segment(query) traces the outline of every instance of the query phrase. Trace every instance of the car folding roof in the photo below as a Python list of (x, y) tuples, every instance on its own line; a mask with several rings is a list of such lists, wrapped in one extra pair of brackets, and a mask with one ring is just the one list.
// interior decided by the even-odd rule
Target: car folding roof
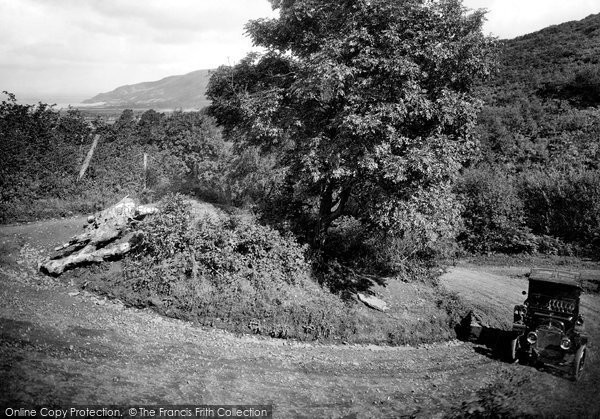
[(568, 271), (564, 270), (540, 268), (533, 268), (529, 276), (529, 281), (540, 281), (575, 286), (581, 288), (582, 286), (581, 281), (581, 277), (580, 273), (576, 272)]

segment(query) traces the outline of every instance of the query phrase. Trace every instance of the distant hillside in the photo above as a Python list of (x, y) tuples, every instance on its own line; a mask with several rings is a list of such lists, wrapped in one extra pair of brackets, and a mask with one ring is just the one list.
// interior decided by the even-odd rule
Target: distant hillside
[[(596, 14), (579, 21), (573, 21), (548, 27), (536, 32), (509, 40), (502, 41), (497, 75), (480, 88), (489, 105), (496, 103), (504, 104), (514, 98), (514, 94), (538, 97), (544, 99), (564, 99), (579, 107), (600, 106), (600, 14)], [(204, 95), (210, 76), (211, 70), (199, 70), (183, 75), (167, 77), (161, 80), (122, 86), (108, 93), (102, 93), (84, 101), (83, 103), (104, 103), (105, 107), (119, 108), (188, 109), (199, 109), (210, 104)]]
[(600, 14), (595, 14), (579, 21), (573, 21), (551, 26), (536, 32), (509, 40), (503, 41), (498, 74), (488, 85), (494, 90), (493, 97), (504, 99), (512, 91), (517, 90), (546, 99), (564, 99), (579, 107), (600, 106)]
[(186, 109), (199, 109), (210, 104), (204, 95), (210, 76), (211, 70), (199, 70), (187, 74), (167, 77), (157, 81), (146, 82), (118, 87), (110, 92), (99, 94), (82, 102), (87, 104), (102, 103), (106, 107), (122, 108), (175, 109), (179, 108)]
[(570, 170), (600, 170), (600, 14), (593, 14), (581, 20), (562, 23), (514, 39), (501, 41), (498, 59), (499, 63), (497, 71), (490, 79), (478, 86), (478, 96), (484, 100), (484, 106), (479, 115), (477, 127), (481, 153), (479, 159), (503, 171), (522, 173), (532, 170), (566, 172)]

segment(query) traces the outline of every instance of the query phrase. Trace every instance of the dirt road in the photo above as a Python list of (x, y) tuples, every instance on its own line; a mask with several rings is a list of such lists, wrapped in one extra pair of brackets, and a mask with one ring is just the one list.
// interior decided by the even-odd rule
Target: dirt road
[[(495, 412), (504, 415), (548, 415), (577, 416), (599, 414), (600, 361), (596, 352), (596, 343), (600, 341), (600, 299), (597, 295), (584, 297), (584, 311), (592, 337), (587, 372), (580, 382), (574, 383), (562, 377), (521, 365), (510, 365), (494, 358), (485, 347), (456, 341), (419, 347), (333, 346), (240, 336), (161, 317), (153, 312), (131, 309), (37, 274), (35, 264), (41, 249), (63, 242), (81, 220), (64, 220), (53, 222), (0, 228), (0, 301), (0, 406), (88, 404), (273, 404), (275, 417), (396, 417), (400, 416), (441, 417)], [(475, 303), (510, 307), (520, 296), (523, 281), (485, 268), (455, 268), (443, 277), (443, 284)]]

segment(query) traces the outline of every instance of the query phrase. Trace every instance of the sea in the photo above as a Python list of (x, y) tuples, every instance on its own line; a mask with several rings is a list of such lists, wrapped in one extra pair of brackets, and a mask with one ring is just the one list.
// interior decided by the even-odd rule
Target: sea
[(95, 94), (66, 95), (60, 94), (22, 94), (24, 95), (15, 94), (18, 104), (24, 104), (35, 105), (41, 102), (50, 105), (54, 105), (55, 109), (59, 110), (62, 109), (66, 109), (70, 107), (77, 108), (83, 108), (96, 106), (99, 104), (84, 104), (83, 101), (94, 96)]
[[(70, 107), (82, 110), (88, 109), (92, 112), (109, 113), (114, 113), (115, 111), (130, 108), (137, 112), (142, 112), (151, 108), (159, 112), (170, 113), (180, 109), (185, 112), (192, 111), (198, 111), (199, 107), (187, 108), (183, 107), (179, 108), (165, 107), (133, 106), (125, 106), (121, 107), (116, 105), (107, 105), (103, 102), (93, 103), (82, 103), (83, 101), (95, 96), (95, 93), (74, 95), (58, 94), (21, 94), (15, 93), (18, 104), (36, 105), (41, 102), (50, 105), (54, 105), (54, 109), (59, 110), (65, 110)], [(0, 100), (5, 100), (5, 95), (0, 95)]]

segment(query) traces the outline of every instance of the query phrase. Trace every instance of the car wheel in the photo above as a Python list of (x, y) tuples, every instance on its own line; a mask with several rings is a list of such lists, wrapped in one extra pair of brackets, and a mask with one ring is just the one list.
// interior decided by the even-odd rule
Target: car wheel
[(583, 373), (587, 349), (586, 351), (586, 345), (582, 345), (576, 352), (573, 367), (573, 377), (572, 377), (574, 381), (578, 381), (581, 377)]
[(513, 363), (517, 361), (518, 359), (519, 343), (519, 339), (520, 338), (516, 337), (509, 341), (506, 356), (507, 361)]

